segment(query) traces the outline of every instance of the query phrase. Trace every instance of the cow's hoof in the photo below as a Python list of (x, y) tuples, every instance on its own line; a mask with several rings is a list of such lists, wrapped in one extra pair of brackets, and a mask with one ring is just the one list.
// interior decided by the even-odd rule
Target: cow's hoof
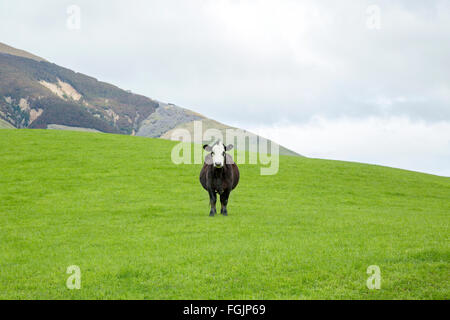
[(228, 216), (227, 212), (222, 212), (223, 217), (224, 216)]
[(210, 213), (209, 215), (210, 217), (214, 217), (216, 215), (214, 213)]

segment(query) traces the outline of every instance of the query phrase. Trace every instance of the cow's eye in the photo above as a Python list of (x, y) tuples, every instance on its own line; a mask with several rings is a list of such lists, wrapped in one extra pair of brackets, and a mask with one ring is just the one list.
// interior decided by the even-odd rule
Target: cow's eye
[(214, 155), (214, 152), (211, 152), (211, 155)]

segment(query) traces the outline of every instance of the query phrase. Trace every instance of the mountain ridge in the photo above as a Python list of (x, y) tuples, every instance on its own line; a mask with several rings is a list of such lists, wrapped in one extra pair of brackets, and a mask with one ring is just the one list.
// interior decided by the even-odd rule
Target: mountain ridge
[(48, 61), (45, 59), (30, 53), (24, 50), (18, 49), (0, 42), (0, 52), (23, 57), (38, 61)]
[[(112, 84), (100, 81), (95, 78), (57, 65), (25, 51), (0, 43), (0, 117), (3, 121), (3, 127), (7, 123), (16, 128), (60, 129), (67, 130), (94, 130), (102, 132), (168, 139), (172, 139), (171, 133), (178, 128), (189, 129), (193, 121), (201, 121), (205, 128), (215, 128), (222, 132), (226, 129), (237, 129), (204, 116), (194, 111), (124, 90)], [(295, 152), (280, 146), (280, 154), (301, 156)], [(243, 129), (243, 132), (253, 137), (260, 137)], [(278, 144), (267, 139), (271, 143)]]

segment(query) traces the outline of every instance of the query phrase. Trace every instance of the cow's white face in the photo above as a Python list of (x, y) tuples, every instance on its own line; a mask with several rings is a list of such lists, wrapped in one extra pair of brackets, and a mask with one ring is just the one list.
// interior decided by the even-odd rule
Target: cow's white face
[(225, 162), (225, 146), (221, 143), (213, 146), (211, 151), (212, 161), (213, 165), (217, 168), (222, 168)]
[[(227, 146), (220, 142), (216, 142), (212, 147), (207, 145), (202, 146), (206, 151), (211, 152), (210, 157), (211, 155), (211, 164), (215, 166), (217, 168), (222, 168), (226, 162), (226, 151), (232, 149), (233, 145), (231, 144)], [(232, 160), (231, 158), (231, 163), (233, 163)]]

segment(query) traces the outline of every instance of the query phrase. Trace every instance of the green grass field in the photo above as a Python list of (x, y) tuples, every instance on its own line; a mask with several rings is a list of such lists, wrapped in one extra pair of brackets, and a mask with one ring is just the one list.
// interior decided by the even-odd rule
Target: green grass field
[[(279, 174), (272, 176), (260, 176), (257, 165), (240, 165), (241, 182), (230, 198), (228, 217), (209, 217), (208, 196), (197, 181), (201, 165), (173, 165), (169, 154), (175, 143), (163, 140), (116, 135), (48, 130), (0, 130), (0, 299), (449, 299), (450, 252), (449, 248), (450, 178), (441, 177), (372, 165), (284, 156), (280, 160)], [(378, 265), (381, 270), (381, 290), (369, 290), (366, 286), (368, 265)], [(66, 268), (74, 264), (81, 268), (81, 290), (68, 290)]]

